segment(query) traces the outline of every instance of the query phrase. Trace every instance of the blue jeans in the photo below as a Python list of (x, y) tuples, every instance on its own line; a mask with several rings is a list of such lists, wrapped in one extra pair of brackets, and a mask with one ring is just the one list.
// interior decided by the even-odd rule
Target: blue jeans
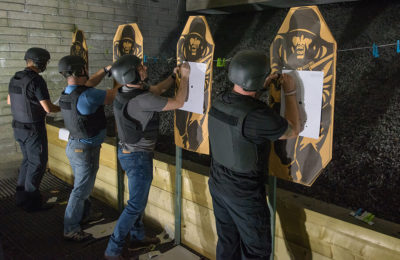
[(90, 208), (90, 202), (89, 197), (93, 189), (99, 165), (99, 158), (101, 145), (95, 146), (79, 142), (79, 140), (73, 139), (69, 139), (66, 149), (66, 154), (68, 158), (74, 174), (74, 186), (69, 198), (64, 217), (64, 234), (65, 234), (81, 231), (80, 222), (84, 217), (89, 216)]
[(142, 220), (143, 214), (147, 203), (149, 191), (153, 177), (153, 152), (133, 152), (129, 154), (123, 154), (120, 148), (118, 152), (118, 157), (122, 168), (126, 173), (128, 179), (129, 199), (125, 208), (121, 214), (114, 229), (114, 231), (110, 238), (105, 254), (108, 256), (116, 256), (121, 254), (125, 241), (126, 236), (127, 236), (129, 232), (131, 240), (142, 240), (145, 236), (144, 226)]

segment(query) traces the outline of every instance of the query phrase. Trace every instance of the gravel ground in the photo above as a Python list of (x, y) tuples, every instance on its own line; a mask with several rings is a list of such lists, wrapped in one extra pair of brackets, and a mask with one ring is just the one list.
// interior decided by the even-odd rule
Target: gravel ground
[[(379, 45), (396, 43), (400, 38), (400, 3), (381, 1), (362, 1), (318, 6), (337, 42), (338, 49), (337, 64), (333, 159), (311, 188), (284, 181), (277, 182), (280, 187), (351, 209), (363, 208), (374, 213), (377, 217), (400, 223), (400, 198), (397, 186), (400, 184), (400, 91), (400, 53), (396, 53), (395, 46), (379, 48), (379, 58), (372, 57), (372, 48), (352, 51), (341, 51), (349, 48), (372, 47), (373, 42)], [(240, 49), (259, 49), (268, 51), (271, 43), (287, 13), (288, 9), (272, 9), (261, 12), (239, 13), (228, 15), (206, 15), (216, 45), (214, 57), (231, 57)], [(157, 150), (174, 155), (175, 147), (173, 143), (173, 112), (165, 112), (161, 118), (161, 135)], [(156, 81), (165, 78), (173, 70), (174, 62), (161, 61), (156, 63), (148, 61), (150, 77)], [(160, 51), (162, 57), (175, 57), (175, 44), (187, 18), (181, 16), (182, 24), (171, 33)], [(213, 98), (224, 89), (230, 87), (227, 77), (227, 68), (218, 68), (214, 66), (213, 87)], [(207, 165), (209, 160), (208, 156), (201, 156), (188, 152), (184, 152), (184, 158)]]

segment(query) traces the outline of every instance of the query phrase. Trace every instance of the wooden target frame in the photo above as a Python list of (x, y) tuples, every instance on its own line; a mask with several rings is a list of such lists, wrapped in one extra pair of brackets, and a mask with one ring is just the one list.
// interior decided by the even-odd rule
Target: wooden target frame
[[(283, 69), (318, 71), (324, 71), (320, 134), (318, 139), (307, 138), (300, 136), (294, 139), (275, 141), (271, 146), (269, 165), (270, 174), (280, 178), (305, 185), (311, 186), (332, 158), (333, 128), (336, 72), (337, 44), (317, 6), (291, 7), (270, 48), (271, 72), (277, 72)], [(270, 84), (270, 106), (279, 113), (281, 99), (280, 86)]]
[(88, 49), (85, 36), (82, 30), (77, 30), (73, 33), (72, 38), (72, 44), (70, 50), (70, 55), (82, 57), (85, 61), (85, 66), (87, 70), (89, 70), (88, 63), (89, 63), (88, 56)]
[[(199, 114), (180, 110), (175, 110), (174, 117), (174, 130), (175, 144), (181, 148), (203, 154), (209, 154), (208, 114), (211, 106), (212, 72), (213, 74), (213, 58), (215, 45), (207, 22), (205, 16), (190, 16), (177, 43), (177, 66), (185, 61), (205, 63), (207, 66), (205, 78), (204, 93), (204, 110), (203, 114)], [(179, 87), (180, 81), (178, 76), (177, 84)]]

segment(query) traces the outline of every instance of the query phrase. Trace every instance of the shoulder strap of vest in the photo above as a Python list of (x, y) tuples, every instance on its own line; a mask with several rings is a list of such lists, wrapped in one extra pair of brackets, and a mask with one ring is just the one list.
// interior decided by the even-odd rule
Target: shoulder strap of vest
[(149, 92), (148, 91), (140, 89), (136, 89), (132, 91), (126, 92), (122, 92), (121, 89), (119, 89), (117, 95), (116, 95), (114, 103), (116, 103), (117, 106), (121, 107), (128, 103), (130, 100), (138, 96), (147, 92)]
[(27, 70), (23, 70), (23, 71), (16, 72), (10, 82), (9, 87), (9, 92), (10, 94), (14, 94), (26, 96), (27, 92), (27, 86), (29, 86), (33, 79), (40, 75), (32, 71)]
[(71, 110), (73, 106), (72, 105), (73, 100), (77, 99), (76, 100), (76, 102), (81, 93), (82, 93), (88, 89), (88, 87), (84, 86), (78, 86), (69, 94), (65, 94), (65, 91), (63, 91), (59, 101), (59, 104), (60, 108), (68, 110)]
[(235, 126), (240, 129), (243, 134), (243, 123), (247, 115), (252, 111), (256, 110), (256, 109), (265, 107), (265, 104), (260, 101), (250, 98), (245, 97), (240, 100), (230, 104), (226, 103), (219, 98), (213, 105), (213, 109), (210, 110), (210, 114), (219, 120), (224, 122), (230, 125)]

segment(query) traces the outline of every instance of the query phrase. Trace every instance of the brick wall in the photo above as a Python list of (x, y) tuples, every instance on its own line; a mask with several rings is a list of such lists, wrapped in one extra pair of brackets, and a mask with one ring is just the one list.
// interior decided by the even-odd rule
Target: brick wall
[[(46, 48), (51, 54), (51, 61), (46, 72), (42, 74), (47, 82), (52, 101), (55, 101), (66, 82), (57, 71), (58, 60), (69, 53), (72, 37), (72, 32), (76, 26), (84, 31), (89, 49), (89, 72), (93, 73), (102, 67), (112, 62), (112, 39), (119, 24), (136, 22), (141, 30), (144, 40), (144, 53), (150, 56), (159, 54), (159, 50), (178, 25), (179, 15), (183, 0), (88, 0), (84, 1), (70, 0), (0, 0), (0, 149), (0, 153), (15, 153), (19, 150), (13, 138), (11, 123), (12, 119), (10, 109), (6, 102), (8, 91), (8, 82), (15, 72), (24, 68), (25, 63), (23, 59), (25, 51), (33, 46)], [(106, 80), (101, 83), (100, 88), (106, 88), (111, 87), (111, 80)]]

